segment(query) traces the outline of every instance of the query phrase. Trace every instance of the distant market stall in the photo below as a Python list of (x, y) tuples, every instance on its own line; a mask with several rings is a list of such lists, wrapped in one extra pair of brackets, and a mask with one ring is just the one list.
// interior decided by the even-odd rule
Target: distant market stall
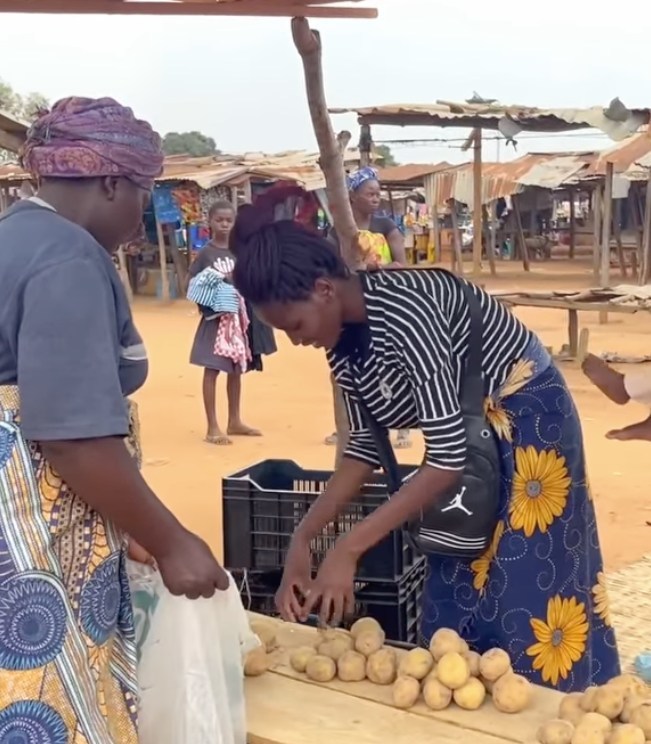
[[(630, 136), (649, 121), (649, 109), (628, 109), (616, 98), (609, 106), (584, 109), (544, 109), (522, 106), (505, 106), (496, 102), (474, 99), (464, 103), (439, 102), (430, 105), (404, 104), (370, 107), (330, 109), (333, 114), (356, 113), (361, 129), (360, 142), (363, 156), (365, 150), (370, 152), (372, 145), (371, 127), (377, 125), (408, 126), (431, 126), (464, 128), (472, 130), (463, 148), (473, 150), (472, 193), (468, 195), (468, 207), (473, 211), (473, 275), (477, 280), (481, 274), (483, 218), (482, 199), (483, 184), (482, 175), (482, 131), (486, 129), (500, 132), (509, 143), (521, 132), (564, 132), (590, 128), (597, 128), (615, 140), (622, 140)], [(495, 274), (495, 268), (493, 251), (487, 251), (491, 272)]]
[(24, 142), (29, 125), (25, 122), (6, 112), (0, 110), (0, 212), (7, 208), (17, 197), (17, 193), (26, 179), (25, 175), (15, 161)]

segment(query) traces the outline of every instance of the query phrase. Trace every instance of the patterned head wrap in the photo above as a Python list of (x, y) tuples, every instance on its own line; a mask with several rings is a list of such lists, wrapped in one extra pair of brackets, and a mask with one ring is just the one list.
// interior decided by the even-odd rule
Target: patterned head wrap
[(355, 192), (366, 182), (374, 180), (378, 181), (378, 173), (373, 167), (364, 167), (348, 176), (348, 187), (350, 192)]
[(95, 99), (72, 97), (58, 101), (49, 112), (43, 113), (33, 124), (28, 132), (22, 156), (23, 166), (37, 177), (68, 178), (88, 178), (109, 176), (124, 177), (144, 188), (153, 188), (154, 179), (162, 173), (163, 157), (160, 137), (147, 122), (136, 119), (131, 109), (120, 105), (111, 98)]

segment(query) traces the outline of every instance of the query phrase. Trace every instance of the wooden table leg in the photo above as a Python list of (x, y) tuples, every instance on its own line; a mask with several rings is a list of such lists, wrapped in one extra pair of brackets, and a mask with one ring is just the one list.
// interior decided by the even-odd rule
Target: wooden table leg
[(578, 330), (578, 311), (575, 309), (568, 309), (569, 318), (568, 323), (569, 349), (569, 354), (572, 359), (576, 359), (578, 352), (578, 339), (579, 335)]

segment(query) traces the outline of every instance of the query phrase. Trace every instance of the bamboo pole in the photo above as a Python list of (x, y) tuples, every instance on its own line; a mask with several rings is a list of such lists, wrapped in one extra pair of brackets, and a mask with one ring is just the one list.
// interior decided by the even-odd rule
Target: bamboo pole
[(647, 284), (651, 278), (651, 170), (650, 168), (646, 189), (646, 194), (643, 221), (642, 258), (640, 269), (640, 284)]
[(161, 299), (165, 302), (170, 302), (170, 292), (169, 279), (167, 271), (167, 253), (163, 228), (158, 218), (156, 218), (156, 228), (159, 253), (159, 258), (161, 274)]
[(483, 224), (482, 213), (482, 134), (481, 129), (474, 130), (473, 155), (473, 279), (476, 283), (481, 277), (482, 243), (482, 228)]
[(318, 143), (321, 168), (324, 174), (329, 204), (342, 255), (348, 266), (355, 269), (360, 266), (360, 257), (358, 243), (358, 230), (353, 215), (348, 193), (342, 148), (339, 141), (335, 136), (328, 111), (324, 89), (322, 66), (322, 46), (319, 32), (311, 29), (306, 18), (293, 18), (292, 23), (293, 40), (302, 60), (308, 104), (314, 132)]
[[(602, 223), (601, 246), (600, 279), (600, 287), (608, 287), (610, 283), (610, 244), (612, 215), (614, 166), (612, 162), (606, 163), (606, 173), (604, 189), (603, 218)], [(600, 311), (599, 318), (599, 322), (603, 324), (608, 322), (608, 315), (606, 311)]]

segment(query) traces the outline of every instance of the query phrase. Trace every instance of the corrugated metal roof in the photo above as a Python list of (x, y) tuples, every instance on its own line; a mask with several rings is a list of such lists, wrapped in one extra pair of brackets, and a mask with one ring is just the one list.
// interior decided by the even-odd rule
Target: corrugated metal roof
[(448, 170), (452, 165), (446, 162), (442, 162), (437, 164), (408, 164), (392, 166), (385, 168), (378, 169), (378, 174), (381, 182), (384, 183), (422, 185), (424, 177), (440, 171)]
[(406, 126), (410, 125), (494, 129), (498, 130), (501, 126), (515, 125), (525, 131), (557, 132), (586, 128), (596, 128), (606, 133), (613, 139), (617, 140), (629, 136), (641, 126), (649, 122), (650, 109), (630, 109), (631, 117), (624, 121), (606, 116), (607, 111), (612, 111), (614, 117), (620, 116), (624, 106), (616, 100), (608, 107), (544, 109), (517, 105), (507, 106), (497, 103), (453, 103), (440, 101), (434, 104), (400, 104), (354, 108), (335, 108), (330, 110), (332, 114), (356, 113), (361, 121), (370, 124)]
[[(596, 155), (592, 153), (569, 153), (565, 154), (551, 153), (538, 154), (532, 153), (512, 161), (503, 163), (482, 163), (482, 203), (487, 204), (497, 199), (520, 193), (527, 187), (536, 187), (544, 189), (557, 189), (589, 165)], [(429, 199), (433, 199), (437, 207), (442, 207), (450, 198), (465, 204), (472, 208), (474, 201), (473, 166), (470, 162), (426, 178), (426, 186)]]
[(340, 3), (332, 4), (332, 0), (205, 0), (201, 2), (194, 0), (183, 0), (175, 2), (140, 0), (131, 1), (117, 0), (28, 0), (0, 0), (0, 12), (33, 13), (170, 15), (201, 15), (306, 17), (337, 18), (377, 18), (377, 10), (368, 6), (356, 7), (357, 3), (365, 2), (365, 0), (346, 0)]
[(645, 126), (641, 131), (626, 140), (604, 150), (600, 152), (591, 165), (581, 176), (582, 181), (605, 176), (607, 163), (612, 162), (614, 166), (614, 173), (623, 175), (631, 180), (647, 180), (648, 176), (647, 168), (651, 165), (651, 133)]

